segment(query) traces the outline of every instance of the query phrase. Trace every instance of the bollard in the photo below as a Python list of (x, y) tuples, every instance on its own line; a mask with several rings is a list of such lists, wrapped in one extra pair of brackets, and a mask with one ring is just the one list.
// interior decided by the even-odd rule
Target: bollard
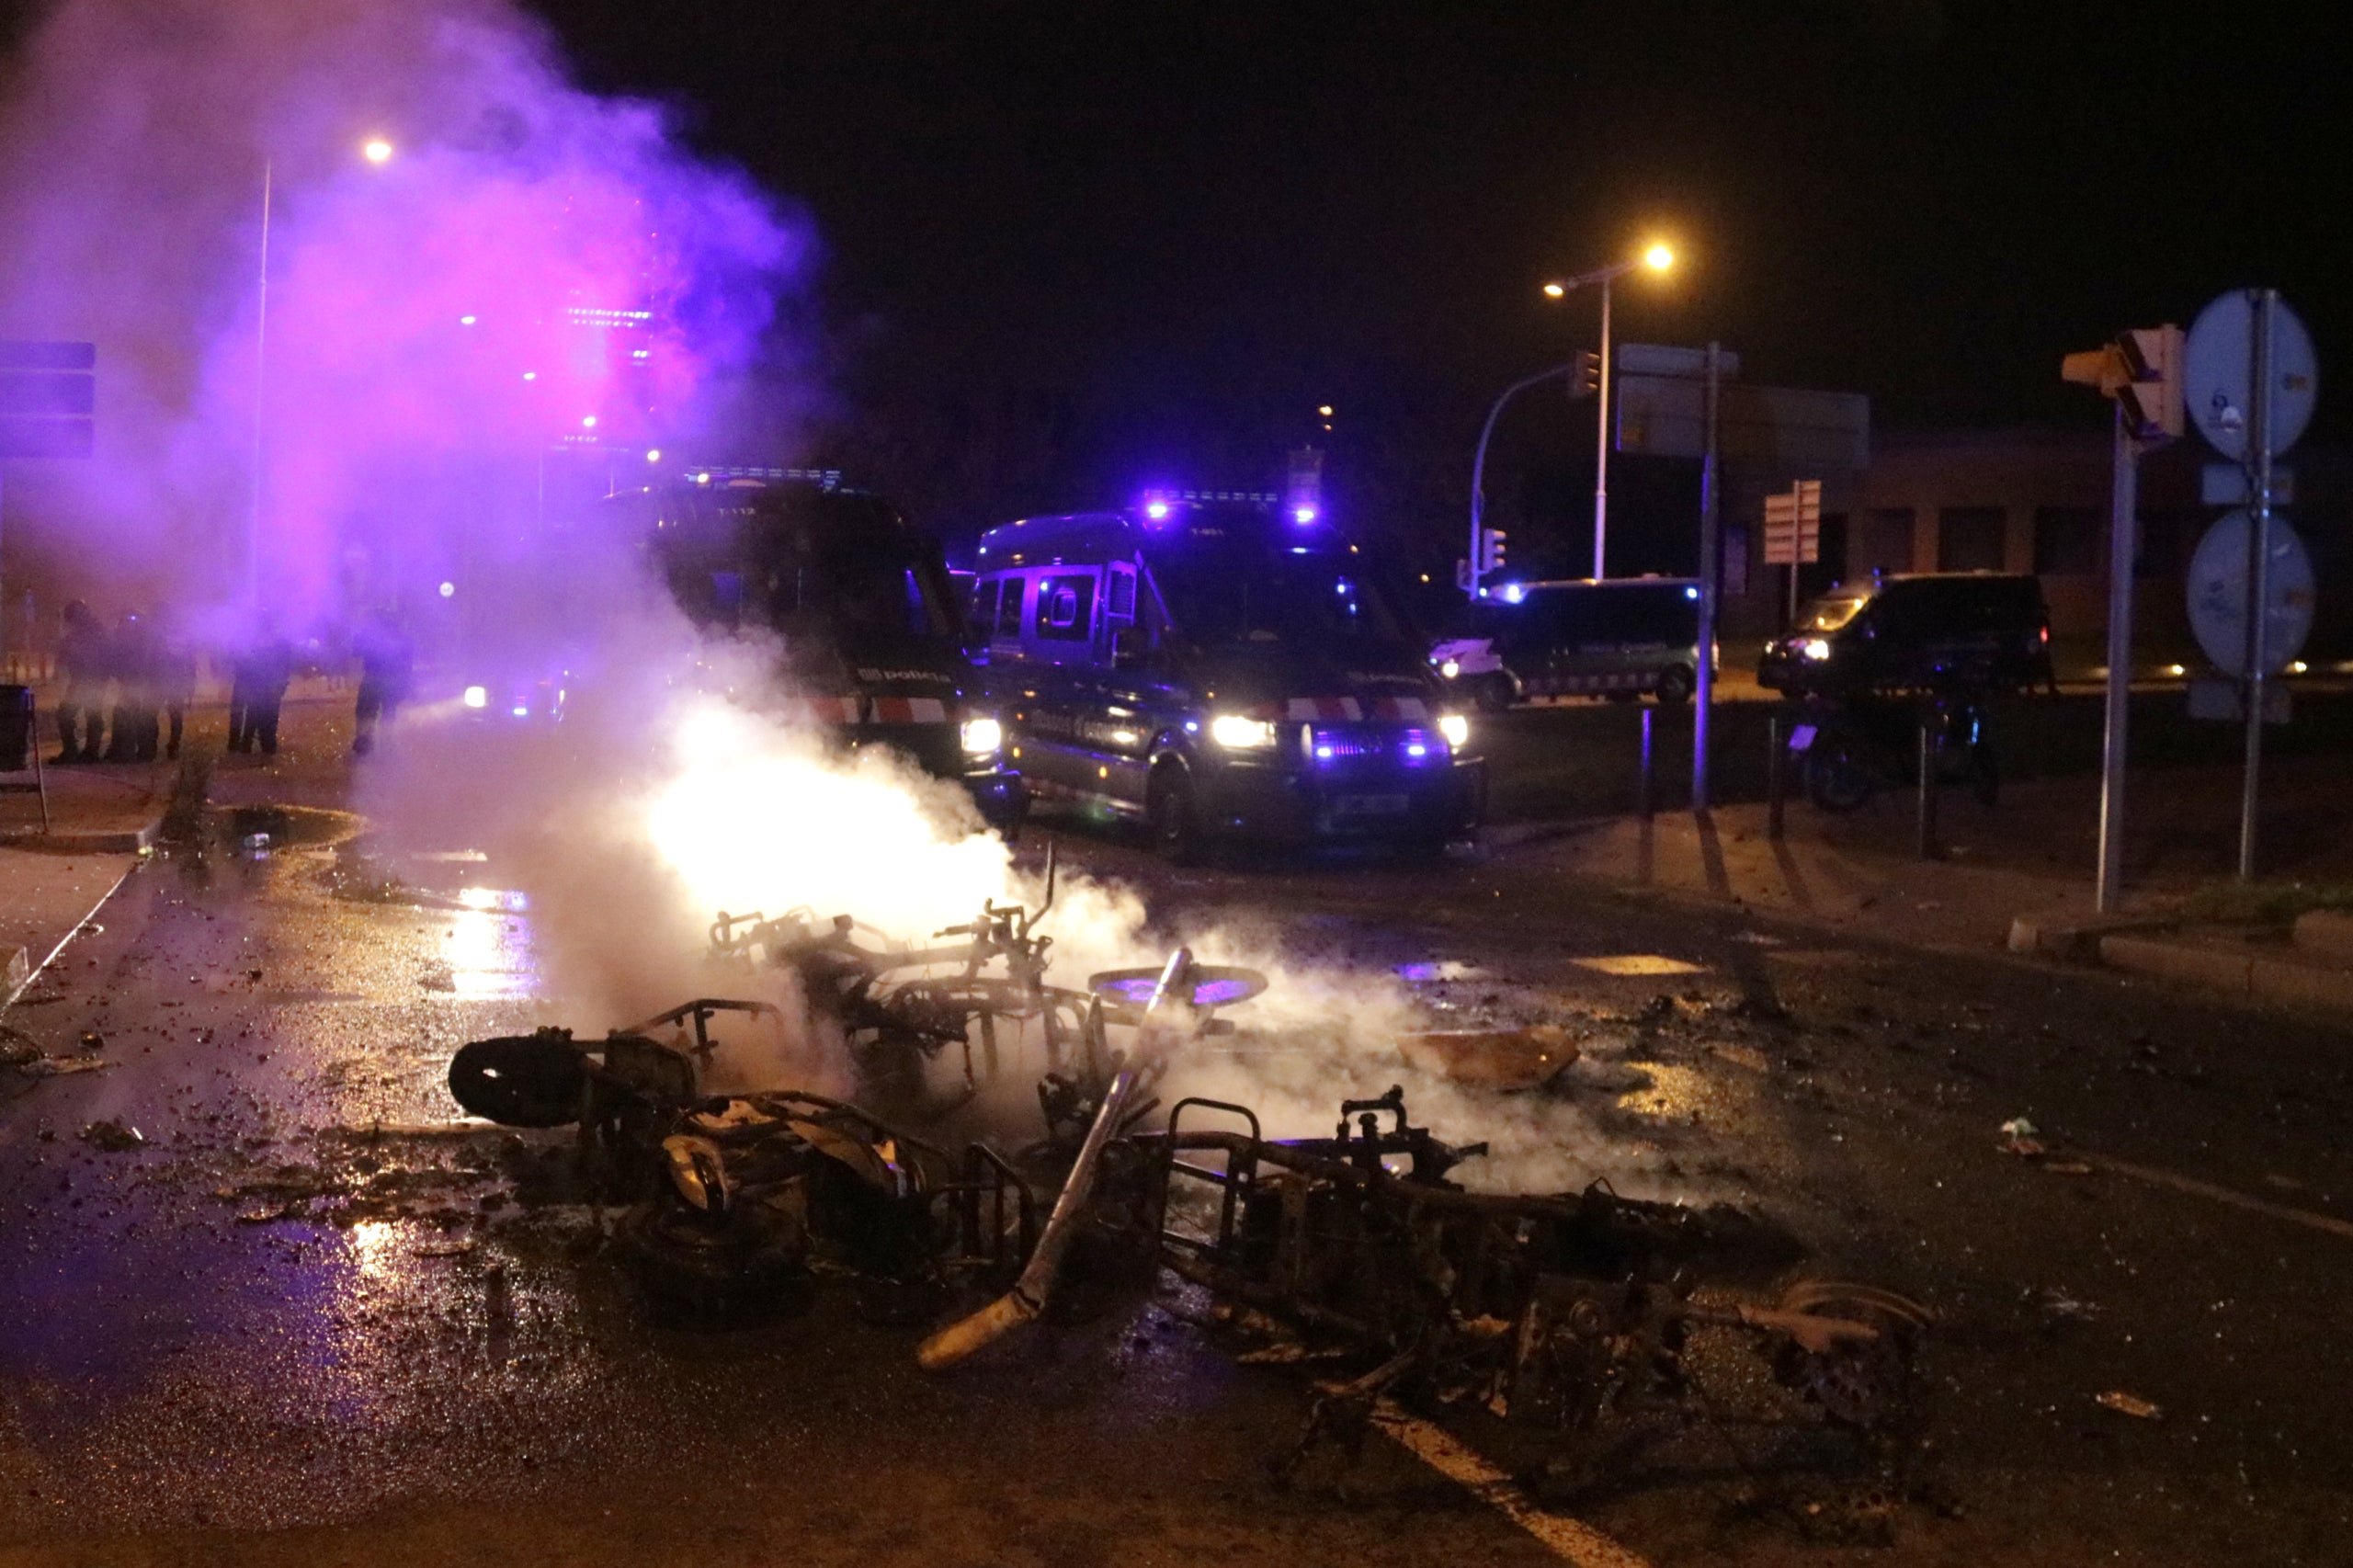
[(1942, 858), (1938, 839), (1936, 756), (1936, 722), (1933, 714), (1924, 714), (1919, 721), (1917, 739), (1918, 793), (1916, 813), (1917, 855), (1924, 859), (1935, 859)]
[(1781, 718), (1777, 714), (1768, 717), (1768, 763), (1767, 779), (1768, 801), (1768, 838), (1777, 842), (1784, 837), (1784, 809), (1786, 751)]
[(1638, 812), (1641, 818), (1648, 822), (1654, 815), (1654, 709), (1646, 705), (1640, 710), (1641, 731), (1638, 789)]

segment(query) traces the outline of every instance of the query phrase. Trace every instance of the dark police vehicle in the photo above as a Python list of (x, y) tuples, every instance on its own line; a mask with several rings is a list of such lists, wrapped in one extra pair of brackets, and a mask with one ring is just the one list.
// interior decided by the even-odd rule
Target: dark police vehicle
[(1216, 839), (1248, 839), (1286, 844), (1377, 840), (1425, 854), (1476, 831), (1484, 807), (1485, 774), (1462, 716), (1445, 710), (1418, 640), (1375, 580), (1359, 551), (1306, 506), (1285, 506), (1273, 494), (1225, 492), (1154, 494), (1131, 510), (1030, 518), (995, 528), (982, 539), (971, 612), (977, 637), (985, 638), (991, 688), (1013, 729), (1014, 755), (1034, 791), (1147, 822), (1159, 849), (1179, 862), (1195, 859)]
[(2012, 691), (2052, 682), (2048, 613), (2037, 577), (2024, 574), (1943, 573), (1891, 575), (1833, 589), (1807, 606), (1791, 634), (1766, 644), (1758, 670), (1759, 685), (1797, 696), (1955, 688), (1977, 691)]
[(831, 730), (850, 746), (885, 745), (907, 755), (934, 776), (961, 780), (992, 826), (1017, 824), (1027, 809), (1027, 792), (994, 711), (975, 700), (974, 676), (950, 582), (938, 544), (915, 529), (900, 511), (877, 495), (843, 484), (836, 471), (758, 468), (699, 468), (608, 504), (626, 508), (681, 609), (705, 631), (771, 632), (781, 649), (782, 675), (795, 693), (790, 716)]
[(1490, 710), (1504, 710), (1525, 697), (1602, 695), (1624, 700), (1647, 693), (1665, 706), (1687, 701), (1696, 687), (1699, 665), (1699, 585), (1696, 580), (1644, 577), (1609, 580), (1565, 580), (1506, 585), (1496, 596), (1466, 608), (1452, 633), (1431, 649), (1429, 660), (1451, 687)]

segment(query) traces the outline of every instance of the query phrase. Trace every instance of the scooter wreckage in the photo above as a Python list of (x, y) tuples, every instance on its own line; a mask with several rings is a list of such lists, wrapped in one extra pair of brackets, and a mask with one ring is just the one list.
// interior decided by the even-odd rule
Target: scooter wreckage
[[(1257, 971), (1202, 965), (1181, 947), (1158, 969), (1098, 972), (1079, 991), (1048, 984), (1051, 867), (1040, 909), (987, 905), (943, 947), (897, 947), (848, 917), (721, 915), (710, 931), (714, 952), (791, 973), (810, 1015), (847, 1044), (861, 1091), (905, 1118), (793, 1087), (721, 1092), (707, 1087), (722, 1040), (792, 1023), (769, 1002), (700, 997), (592, 1041), (558, 1028), (472, 1042), (455, 1053), (449, 1084), (468, 1112), (510, 1127), (576, 1126), (579, 1174), (597, 1203), (618, 1206), (612, 1249), (657, 1307), (694, 1316), (794, 1310), (826, 1278), (847, 1278), (869, 1316), (927, 1328), (918, 1363), (942, 1373), (1050, 1311), (1071, 1271), (1176, 1282), (1254, 1345), (1254, 1359), (1314, 1360), (1346, 1375), (1322, 1397), (1288, 1469), (1325, 1440), (1353, 1445), (1381, 1399), (1476, 1409), (1549, 1443), (1554, 1468), (1597, 1474), (1687, 1428), (1724, 1424), (1723, 1401), (1695, 1363), (1733, 1346), (1774, 1392), (1763, 1419), (1846, 1433), (1882, 1469), (1900, 1469), (1917, 1447), (1924, 1412), (1915, 1358), (1931, 1312), (1874, 1287), (1789, 1278), (1801, 1248), (1745, 1210), (1625, 1199), (1602, 1181), (1566, 1196), (1469, 1192), (1448, 1174), (1484, 1145), (1451, 1146), (1410, 1122), (1402, 1087), (1345, 1104), (1330, 1138), (1268, 1139), (1249, 1107), (1187, 1096), (1155, 1118), (1161, 1080), (1197, 1041), (1233, 1030), (1220, 1012), (1267, 989)], [(1010, 1156), (978, 1140), (956, 1148), (922, 1133), (1008, 1068), (1006, 1042), (1036, 1023), (1043, 1039), (1042, 1138)], [(961, 1058), (960, 1096), (924, 1101), (925, 1068), (951, 1051)]]

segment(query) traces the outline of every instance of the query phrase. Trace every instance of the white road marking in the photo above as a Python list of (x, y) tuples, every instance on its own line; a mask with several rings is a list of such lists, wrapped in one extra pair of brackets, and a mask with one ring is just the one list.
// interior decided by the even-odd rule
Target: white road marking
[(2103, 1170), (2154, 1185), (2164, 1187), (2353, 1240), (2353, 1221), (2274, 1202), (2192, 1177), (2099, 1154), (2071, 1149), (2065, 1151), (2066, 1156)]
[(1377, 1428), (1415, 1456), (1512, 1520), (1558, 1557), (1581, 1568), (1651, 1568), (1646, 1560), (1590, 1525), (1540, 1507), (1503, 1471), (1439, 1427), (1404, 1410), (1386, 1397), (1375, 1401), (1372, 1418)]
[(12, 1006), (28, 992), (72, 941), (87, 928), (98, 914), (138, 868), (138, 862), (123, 871), (85, 914), (29, 972), (22, 983), (0, 1000), (0, 1012)]

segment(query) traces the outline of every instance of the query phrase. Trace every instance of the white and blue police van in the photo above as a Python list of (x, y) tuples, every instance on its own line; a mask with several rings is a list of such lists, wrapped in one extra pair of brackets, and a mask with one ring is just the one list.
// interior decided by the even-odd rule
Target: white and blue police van
[(1370, 841), (1427, 856), (1476, 833), (1483, 815), (1487, 774), (1465, 717), (1446, 704), (1421, 642), (1356, 546), (1309, 506), (1251, 492), (1160, 492), (1124, 510), (1026, 518), (990, 530), (980, 542), (969, 610), (974, 644), (985, 647), (985, 687), (1009, 728), (1013, 756), (1033, 795), (1146, 824), (1160, 852), (1183, 864), (1225, 841), (1294, 846)]

